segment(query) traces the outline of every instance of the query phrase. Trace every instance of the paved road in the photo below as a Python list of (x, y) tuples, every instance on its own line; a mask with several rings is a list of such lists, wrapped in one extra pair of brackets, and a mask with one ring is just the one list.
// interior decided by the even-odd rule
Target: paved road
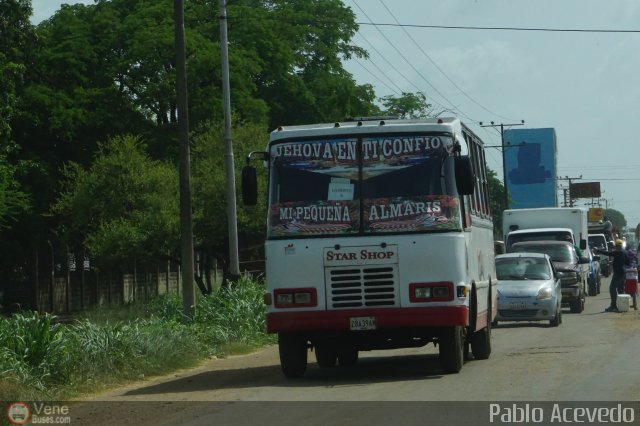
[[(371, 417), (370, 423), (376, 424), (382, 414), (390, 412), (384, 403), (367, 404), (366, 401), (524, 401), (640, 401), (640, 383), (637, 372), (640, 365), (640, 310), (621, 313), (605, 313), (604, 309), (608, 304), (608, 279), (603, 281), (602, 295), (587, 298), (585, 312), (572, 315), (565, 307), (561, 327), (552, 328), (546, 323), (502, 323), (494, 329), (492, 342), (493, 350), (490, 359), (482, 361), (468, 360), (459, 374), (445, 375), (441, 372), (436, 348), (432, 346), (407, 350), (375, 351), (362, 354), (359, 364), (354, 368), (318, 369), (311, 353), (309, 367), (304, 379), (290, 380), (283, 378), (279, 368), (277, 346), (269, 347), (249, 355), (210, 361), (200, 368), (183, 372), (101, 395), (97, 399), (115, 404), (87, 404), (92, 414), (78, 410), (81, 418), (105, 416), (106, 407), (118, 407), (117, 401), (139, 401), (131, 406), (133, 411), (152, 406), (151, 423), (177, 424), (210, 424), (228, 416), (238, 421), (240, 413), (247, 416), (247, 424), (257, 417), (269, 418), (288, 409), (297, 414), (286, 418), (294, 424), (301, 419), (319, 419), (314, 413), (320, 408), (317, 403), (291, 405), (285, 402), (323, 402), (321, 411), (325, 413), (328, 401), (336, 403), (331, 412), (337, 415), (322, 420), (333, 424), (355, 408)], [(455, 404), (431, 404), (427, 408), (456, 412)], [(393, 408), (408, 412), (418, 406), (397, 404)], [(277, 401), (281, 404), (248, 404), (249, 401)], [(339, 401), (361, 402), (342, 406)], [(210, 401), (225, 401), (224, 405)], [(640, 422), (640, 409), (636, 416)]]

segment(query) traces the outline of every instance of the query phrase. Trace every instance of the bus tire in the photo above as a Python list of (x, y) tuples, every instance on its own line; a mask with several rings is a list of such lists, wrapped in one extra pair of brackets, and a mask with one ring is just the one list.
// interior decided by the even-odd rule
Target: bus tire
[(464, 346), (463, 327), (459, 326), (453, 326), (451, 327), (446, 327), (441, 329), (438, 339), (440, 363), (445, 373), (450, 374), (458, 373), (461, 369), (464, 361)]
[(491, 323), (492, 309), (491, 286), (490, 284), (489, 290), (487, 308), (487, 324), (485, 328), (472, 334), (471, 344), (472, 352), (475, 359), (482, 360), (489, 358), (492, 350), (491, 345)]
[(314, 347), (314, 350), (317, 363), (320, 368), (330, 368), (336, 366), (337, 358), (337, 352), (333, 346), (329, 344), (319, 344)]
[(295, 333), (288, 333), (280, 332), (278, 338), (279, 353), (282, 372), (288, 378), (295, 378), (303, 376), (306, 370), (307, 364), (307, 338)]
[(358, 361), (359, 357), (359, 351), (355, 349), (351, 348), (343, 348), (338, 351), (337, 356), (340, 366), (345, 367), (351, 367), (356, 365)]

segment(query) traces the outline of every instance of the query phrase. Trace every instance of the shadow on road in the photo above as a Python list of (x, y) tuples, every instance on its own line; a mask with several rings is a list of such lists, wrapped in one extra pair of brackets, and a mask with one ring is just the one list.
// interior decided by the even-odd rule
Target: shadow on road
[[(313, 353), (309, 352), (309, 363), (305, 376), (298, 379), (287, 379), (283, 376), (279, 365), (275, 365), (208, 371), (174, 380), (140, 388), (126, 392), (125, 396), (138, 395), (148, 395), (205, 391), (210, 390), (252, 388), (265, 386), (274, 387), (311, 387), (322, 386), (327, 387), (413, 380), (438, 379), (442, 377), (442, 372), (437, 354), (392, 356), (382, 357), (367, 357), (361, 358), (356, 366), (350, 367), (319, 368), (315, 362)], [(464, 363), (474, 362), (470, 360)]]

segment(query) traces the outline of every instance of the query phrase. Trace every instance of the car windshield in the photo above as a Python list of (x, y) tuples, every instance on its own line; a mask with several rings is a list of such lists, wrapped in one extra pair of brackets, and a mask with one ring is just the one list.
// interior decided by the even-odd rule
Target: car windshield
[(589, 245), (595, 247), (602, 248), (606, 248), (606, 240), (604, 236), (589, 236), (588, 239)]
[(529, 244), (525, 245), (517, 245), (512, 248), (511, 252), (530, 252), (546, 254), (555, 262), (570, 263), (577, 263), (577, 256), (572, 246), (567, 244)]
[(547, 280), (551, 278), (552, 273), (547, 262), (544, 258), (519, 257), (515, 258), (504, 258), (496, 260), (497, 279), (502, 281), (525, 280)]
[(508, 239), (508, 246), (521, 242), (536, 241), (562, 241), (573, 242), (573, 238), (572, 234), (566, 231), (546, 231), (544, 232), (525, 232), (521, 233), (509, 234)]
[(421, 232), (445, 230), (461, 230), (461, 217), (451, 153), (453, 142), (450, 136), (442, 134), (386, 136), (376, 137), (288, 141), (272, 145), (270, 150), (271, 168), (268, 232), (269, 237), (301, 237), (346, 234)]

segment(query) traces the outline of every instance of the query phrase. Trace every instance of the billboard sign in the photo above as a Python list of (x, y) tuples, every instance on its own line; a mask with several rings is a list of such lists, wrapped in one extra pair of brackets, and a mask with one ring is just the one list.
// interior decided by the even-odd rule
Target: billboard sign
[(570, 195), (571, 199), (584, 198), (599, 198), (601, 195), (600, 182), (589, 182), (585, 183), (570, 183)]
[(509, 129), (504, 132), (504, 140), (505, 146), (504, 153), (506, 173), (505, 179), (510, 197), (510, 209), (549, 207), (557, 207), (556, 177), (557, 173), (557, 150), (555, 128), (542, 128), (540, 129)]

